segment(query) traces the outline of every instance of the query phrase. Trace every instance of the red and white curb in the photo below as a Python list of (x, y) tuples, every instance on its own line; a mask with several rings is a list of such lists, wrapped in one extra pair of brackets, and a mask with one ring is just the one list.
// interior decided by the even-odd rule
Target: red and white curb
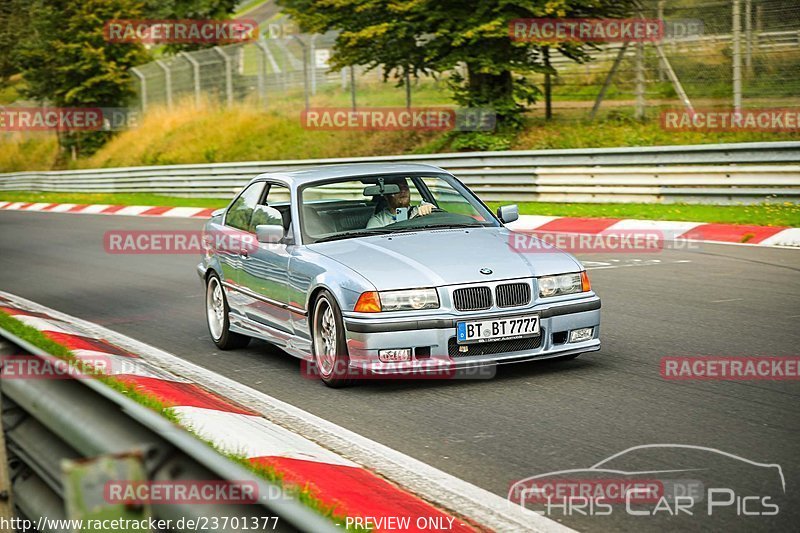
[[(283, 475), (284, 483), (309, 488), (321, 501), (336, 507), (336, 512), (351, 517), (391, 518), (393, 525), (398, 517), (410, 519), (407, 531), (432, 531), (431, 524), (442, 524), (440, 531), (516, 531), (571, 532), (569, 528), (491, 493), (283, 402), (158, 349), (97, 325), (53, 310), (12, 294), (0, 291), (0, 309), (70, 349), (76, 356), (91, 363), (101, 357), (112, 362), (108, 373), (156, 397), (175, 411), (182, 426), (216, 445), (219, 449), (243, 455), (254, 463), (270, 465)], [(374, 531), (385, 531), (391, 529), (378, 527)]]
[(656, 232), (666, 241), (679, 241), (775, 246), (800, 247), (800, 228), (690, 222), (629, 219), (563, 217), (545, 216), (521, 215), (517, 221), (507, 224), (508, 228), (518, 232), (544, 234), (557, 234), (568, 233), (592, 235), (601, 235), (609, 233), (642, 232)]
[(209, 218), (215, 209), (209, 208), (156, 206), (130, 206), (103, 204), (90, 205), (86, 204), (54, 203), (40, 203), (8, 202), (0, 201), (0, 210), (47, 212), (77, 214), (82, 214), (136, 216), (149, 216), (187, 218)]
[[(769, 246), (800, 247), (800, 228), (670, 221), (661, 221), (630, 219), (561, 217), (549, 216), (522, 215), (516, 222), (508, 224), (509, 229), (520, 232), (569, 233), (601, 235), (605, 232), (660, 232), (664, 240)], [(101, 205), (7, 202), (0, 201), (0, 210), (134, 216), (192, 218), (209, 218), (214, 208)]]

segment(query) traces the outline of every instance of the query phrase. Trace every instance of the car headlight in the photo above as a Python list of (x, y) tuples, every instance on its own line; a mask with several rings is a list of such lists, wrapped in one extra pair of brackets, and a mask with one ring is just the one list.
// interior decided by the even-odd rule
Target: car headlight
[(379, 292), (382, 310), (387, 311), (435, 309), (440, 307), (437, 290), (429, 287), (424, 289), (417, 289)]
[(555, 276), (549, 276), (538, 278), (539, 296), (543, 298), (590, 291), (591, 289), (587, 273), (584, 271), (579, 273), (573, 273)]
[(411, 310), (434, 309), (439, 308), (440, 304), (437, 291), (433, 288), (426, 288), (422, 289), (417, 289), (375, 292), (373, 291), (363, 293), (359, 298), (354, 310), (358, 312), (370, 312), (393, 311)]

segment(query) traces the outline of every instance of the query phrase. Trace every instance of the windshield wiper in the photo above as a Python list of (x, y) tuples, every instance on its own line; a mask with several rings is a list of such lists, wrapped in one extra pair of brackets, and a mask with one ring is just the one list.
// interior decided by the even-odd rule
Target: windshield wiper
[(453, 229), (462, 228), (485, 227), (485, 225), (478, 223), (440, 223), (438, 224), (427, 224), (420, 226), (406, 227), (393, 230), (393, 233), (410, 232), (427, 229)]
[(315, 243), (326, 242), (362, 236), (379, 235), (392, 233), (392, 230), (382, 229), (373, 229), (369, 230), (365, 230), (349, 231), (323, 237), (315, 240)]

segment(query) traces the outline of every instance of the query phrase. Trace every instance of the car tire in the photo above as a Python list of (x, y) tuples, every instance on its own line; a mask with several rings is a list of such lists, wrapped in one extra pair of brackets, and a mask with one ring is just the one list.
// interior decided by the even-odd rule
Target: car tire
[(205, 300), (207, 324), (212, 339), (216, 346), (224, 351), (246, 347), (251, 340), (249, 336), (238, 334), (230, 330), (229, 313), (229, 308), (223, 287), (218, 276), (214, 272), (206, 279), (206, 296)]
[(354, 381), (349, 370), (349, 355), (347, 350), (346, 335), (341, 311), (334, 297), (329, 291), (323, 289), (314, 302), (311, 320), (313, 363), (315, 371), (327, 386), (336, 388), (351, 385)]

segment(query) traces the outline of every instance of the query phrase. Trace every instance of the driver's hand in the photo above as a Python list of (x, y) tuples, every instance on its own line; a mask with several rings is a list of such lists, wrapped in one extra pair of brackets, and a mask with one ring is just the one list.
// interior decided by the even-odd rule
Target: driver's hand
[(423, 204), (418, 207), (418, 208), (417, 212), (419, 217), (420, 216), (425, 216), (430, 214), (433, 210), (434, 206), (431, 204)]

